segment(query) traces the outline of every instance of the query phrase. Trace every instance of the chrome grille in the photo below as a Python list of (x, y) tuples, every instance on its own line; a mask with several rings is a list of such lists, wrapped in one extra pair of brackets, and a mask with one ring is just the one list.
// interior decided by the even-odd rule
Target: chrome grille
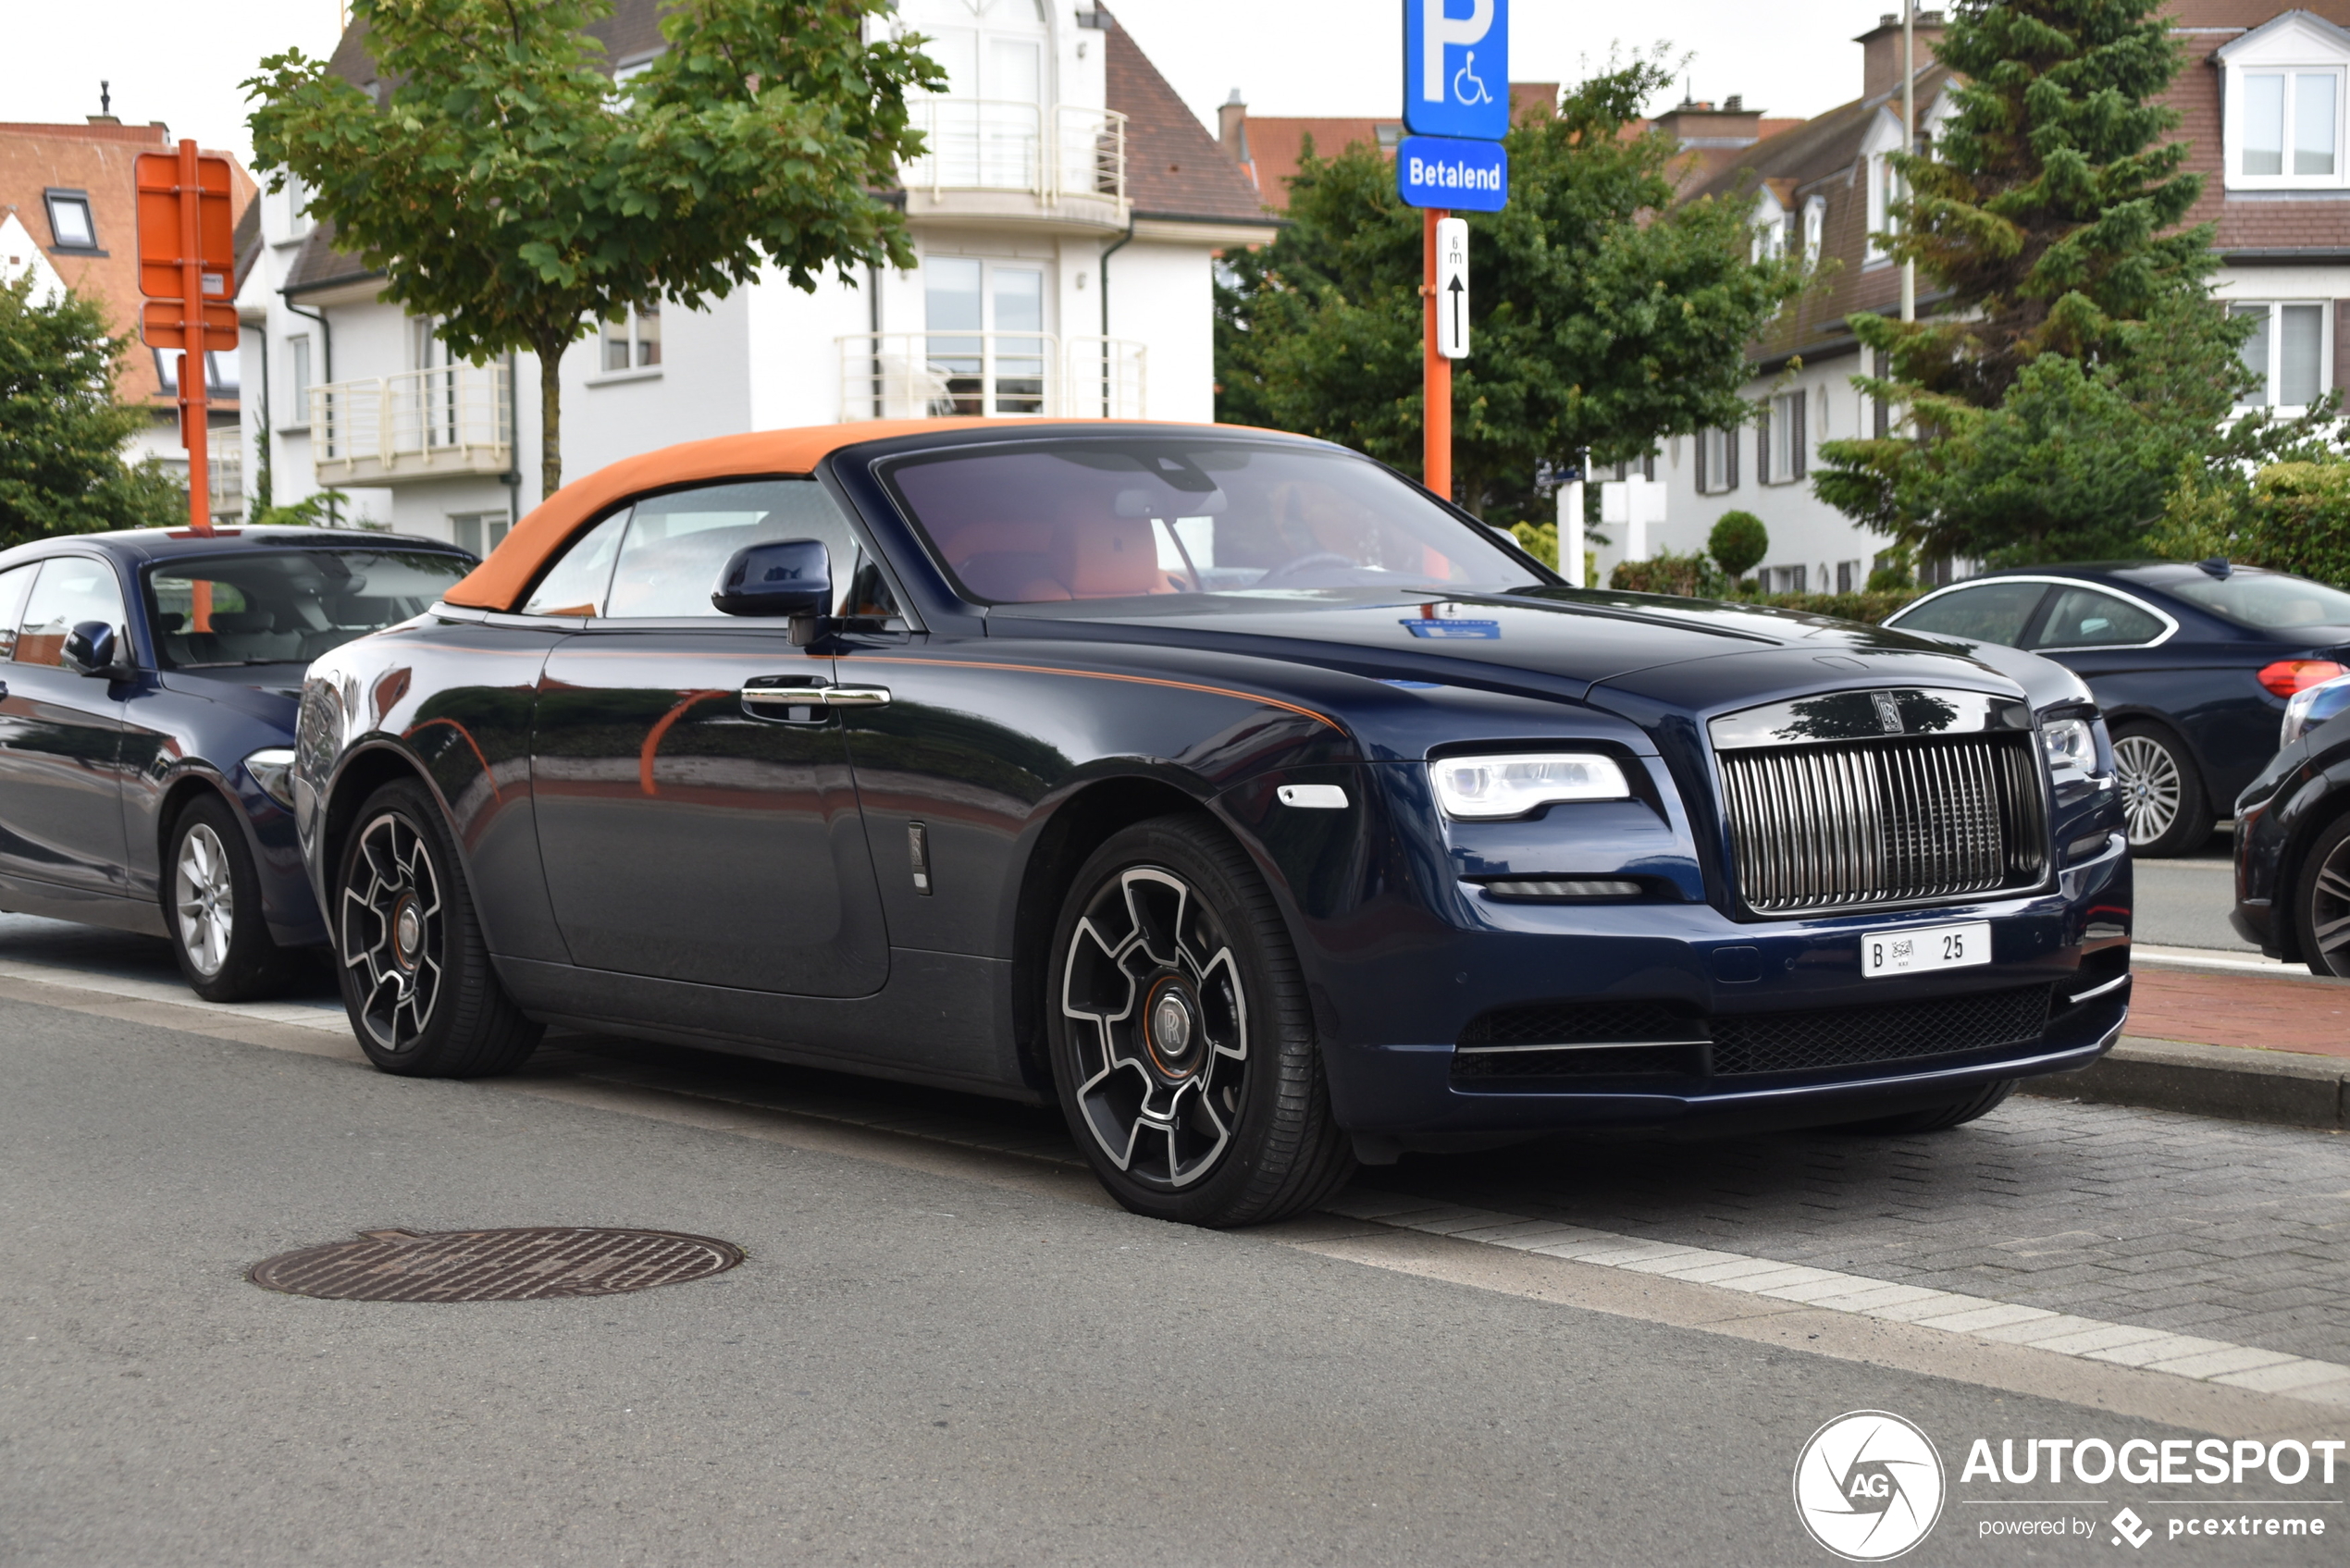
[(2046, 805), (2032, 733), (1893, 738), (1726, 751), (1718, 753), (1738, 887), (1748, 907), (1761, 914), (1941, 899), (2037, 885), (2045, 877), (2048, 857)]

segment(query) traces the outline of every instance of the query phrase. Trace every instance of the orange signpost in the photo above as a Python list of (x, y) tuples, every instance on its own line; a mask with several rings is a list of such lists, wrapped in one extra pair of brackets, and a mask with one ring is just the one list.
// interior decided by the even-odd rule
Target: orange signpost
[(182, 139), (175, 154), (143, 154), (135, 161), (141, 288), (148, 302), (142, 311), (142, 338), (152, 348), (184, 351), (177, 379), (181, 438), (189, 453), (190, 525), (197, 533), (210, 533), (206, 352), (235, 349), (239, 333), (232, 298), (234, 264), (231, 171), (227, 157), (199, 155), (194, 141)]
[(1439, 297), (1438, 223), (1448, 216), (1444, 209), (1424, 208), (1424, 486), (1441, 498), (1452, 500), (1452, 361), (1439, 352), (1439, 315), (1443, 305)]

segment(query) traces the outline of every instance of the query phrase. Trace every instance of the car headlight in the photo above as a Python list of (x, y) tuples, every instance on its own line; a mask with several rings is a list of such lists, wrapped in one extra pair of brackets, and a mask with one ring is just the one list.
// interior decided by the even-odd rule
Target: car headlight
[(2289, 698), (2280, 735), (2280, 749), (2290, 746), (2309, 730), (2350, 710), (2350, 674), (2299, 690)]
[(1591, 752), (1446, 758), (1430, 763), (1430, 774), (1438, 799), (1445, 814), (1455, 819), (1495, 820), (1519, 817), (1553, 803), (1626, 799), (1633, 794), (1621, 768), (1614, 759)]
[(2094, 729), (2089, 721), (2076, 718), (2045, 721), (2039, 728), (2044, 754), (2051, 773), (2077, 772), (2084, 776), (2093, 776), (2097, 772), (2098, 756)]
[(246, 771), (271, 798), (291, 809), (294, 804), (291, 779), (291, 772), (297, 758), (297, 752), (291, 747), (270, 747), (257, 750), (245, 758), (243, 764)]

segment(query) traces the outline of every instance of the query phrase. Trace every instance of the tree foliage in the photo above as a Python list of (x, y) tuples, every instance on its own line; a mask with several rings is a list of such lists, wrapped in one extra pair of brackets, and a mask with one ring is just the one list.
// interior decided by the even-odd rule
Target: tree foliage
[(2233, 472), (2215, 475), (2195, 472), (2183, 475), (2162, 519), (2148, 532), (2146, 543), (2157, 554), (2185, 560), (2220, 559), (2298, 574), (2350, 589), (2350, 463), (2338, 452), (2312, 452), (2258, 468), (2247, 480)]
[[(1660, 68), (1643, 61), (1604, 73), (1568, 92), (1554, 114), (1523, 117), (1508, 134), (1511, 201), (1502, 213), (1469, 215), (1473, 357), (1454, 364), (1453, 466), (1459, 500), (1481, 515), (1528, 513), (1541, 464), (1563, 467), (1586, 447), (1599, 463), (1640, 457), (1664, 436), (1746, 420), (1747, 343), (1801, 284), (1795, 263), (1751, 259), (1750, 202), (1709, 199), (1670, 208), (1672, 142), (1657, 134), (1626, 135), (1642, 100), (1668, 82)], [(1392, 164), (1374, 148), (1359, 144), (1325, 158), (1309, 146), (1291, 186), (1290, 224), (1270, 246), (1232, 258), (1217, 292), (1218, 417), (1324, 436), (1417, 474), (1422, 436), (1422, 214), (1400, 202)]]
[(2247, 378), (2239, 352), (2245, 330), (2208, 293), (2210, 228), (2179, 228), (2201, 191), (2201, 177), (2183, 169), (2189, 148), (2168, 139), (2180, 117), (2158, 101), (2183, 60), (2158, 0), (1974, 0), (1957, 8), (1936, 53), (1958, 75), (1954, 114), (1932, 156), (1894, 155), (1911, 194), (1892, 204), (1891, 255), (1917, 264), (1925, 291), (1944, 295), (1934, 315), (1908, 324), (1864, 313), (1851, 318), (1857, 337), (1890, 360), (1886, 376), (1855, 379), (1869, 395), (1906, 406), (1912, 431), (1896, 438), (1824, 442), (1814, 490), (1842, 512), (1922, 552), (2003, 562), (2126, 553), (2185, 468), (2235, 460), (2284, 438), (2266, 421), (2228, 423)]
[(612, 81), (600, 45), (582, 30), (610, 13), (610, 0), (352, 0), (385, 88), (375, 97), (296, 50), (267, 58), (246, 86), (261, 102), (252, 119), (257, 169), (297, 177), (338, 242), (386, 275), (385, 297), (431, 320), (454, 354), (479, 363), (513, 349), (538, 355), (544, 404), (544, 488), (561, 484), (559, 363), (566, 345), (630, 304), (722, 297), (770, 266), (805, 290), (829, 269), (847, 278), (861, 264), (913, 265), (901, 216), (874, 194), (921, 145), (909, 120), (906, 92), (944, 80), (913, 40), (865, 43), (866, 19), (888, 11), (887, 0), (685, 0), (663, 16), (664, 52), (624, 85)]
[(1758, 516), (1742, 509), (1725, 512), (1709, 533), (1708, 552), (1723, 572), (1734, 581), (1742, 578), (1764, 559), (1770, 549), (1767, 527)]
[(0, 283), (0, 549), (55, 535), (185, 523), (188, 506), (186, 487), (153, 462), (133, 467), (122, 461), (123, 443), (152, 418), (147, 411), (117, 401), (116, 368), (130, 341), (109, 335), (105, 316), (97, 302), (68, 291), (46, 301), (35, 298), (35, 278), (30, 271), (12, 283)]

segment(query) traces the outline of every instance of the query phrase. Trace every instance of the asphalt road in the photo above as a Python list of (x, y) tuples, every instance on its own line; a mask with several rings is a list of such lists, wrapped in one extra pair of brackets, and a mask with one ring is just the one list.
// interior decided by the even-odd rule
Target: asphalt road
[[(1823, 1311), (1740, 1319), (1704, 1303), (1726, 1291), (1326, 1217), (1237, 1235), (1166, 1227), (1106, 1207), (1049, 1114), (614, 1042), (561, 1041), (515, 1079), (464, 1085), (379, 1077), (332, 1030), (90, 989), (0, 968), (0, 1562), (10, 1563), (1454, 1562), (1828, 1562), (1797, 1525), (1789, 1476), (1807, 1435), (1846, 1411), (1890, 1410), (1931, 1434), (1949, 1477), (1943, 1520), (1906, 1562), (2114, 1561), (2106, 1520), (2125, 1504), (2162, 1532), (2171, 1519), (2288, 1513), (2349, 1529), (2350, 1462), (2331, 1486), (2088, 1487), (1960, 1479), (1973, 1439), (2350, 1436), (2346, 1412)], [(1421, 1160), (1366, 1178), (1395, 1190), (1475, 1183), (1482, 1200), (1556, 1204), (1564, 1180), (1619, 1169), (1615, 1224), (1749, 1218), (1727, 1244), (1763, 1253), (1801, 1228), (1881, 1245), (1886, 1210), (2006, 1212), (2010, 1241), (2108, 1220), (2072, 1186), (2035, 1179), (2032, 1145), (2069, 1143), (2041, 1163), (2079, 1179), (2102, 1147), (2172, 1166), (2206, 1123), (2063, 1105), (2023, 1108), (1942, 1140), (1868, 1141), (1824, 1205), (1816, 1141), (1748, 1145), (1728, 1185), (1591, 1145), (1540, 1168)], [(736, 1241), (750, 1260), (716, 1278), (609, 1299), (454, 1306), (328, 1303), (262, 1291), (242, 1272), (274, 1253), (392, 1225), (420, 1230), (539, 1224), (657, 1226)], [(2263, 1243), (2294, 1223), (2294, 1249), (2334, 1264), (2350, 1217), (2350, 1154), (2338, 1139), (2263, 1129), (2172, 1199), (2172, 1209)], [(2336, 1562), (2339, 1541), (2240, 1537), (2184, 1561)], [(1985, 1525), (2064, 1516), (2093, 1535), (1987, 1537)], [(2310, 1322), (2340, 1329), (2339, 1290)]]

